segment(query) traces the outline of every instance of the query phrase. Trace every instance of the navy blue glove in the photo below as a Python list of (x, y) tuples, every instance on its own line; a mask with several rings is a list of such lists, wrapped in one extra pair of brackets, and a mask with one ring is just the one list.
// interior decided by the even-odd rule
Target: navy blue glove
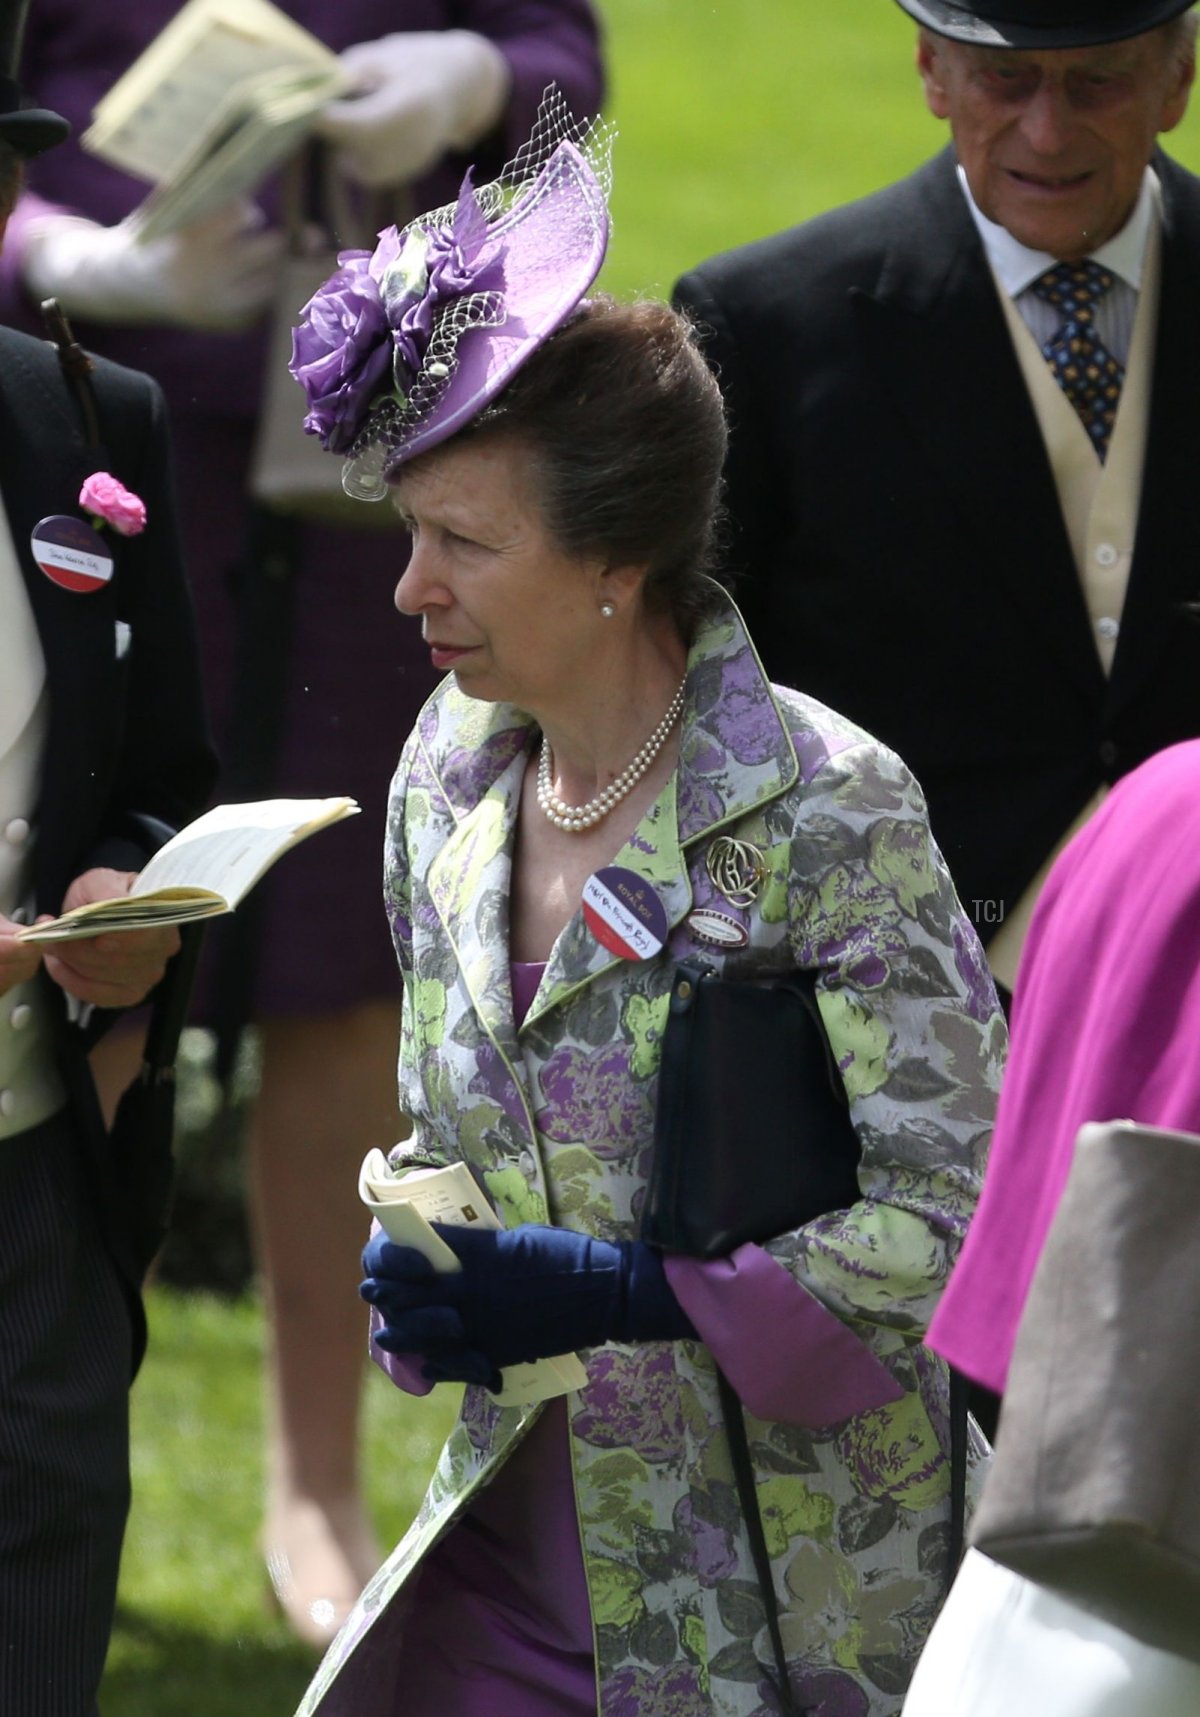
[(435, 1232), (456, 1252), (462, 1271), (438, 1273), (420, 1254), (377, 1235), (364, 1251), (362, 1296), (380, 1311), (385, 1326), (374, 1338), (386, 1351), (424, 1356), (423, 1374), (435, 1381), (453, 1379), (498, 1387), (500, 1368), (605, 1343), (693, 1337), (696, 1332), (666, 1280), (660, 1253), (640, 1241), (608, 1242), (561, 1228), (532, 1224), (498, 1232), (434, 1223)]

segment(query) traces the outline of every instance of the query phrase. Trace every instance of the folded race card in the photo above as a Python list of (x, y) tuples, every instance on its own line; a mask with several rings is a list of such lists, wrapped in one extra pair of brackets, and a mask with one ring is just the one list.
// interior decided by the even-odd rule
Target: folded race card
[[(456, 1271), (461, 1268), (457, 1256), (429, 1225), (433, 1222), (497, 1229), (502, 1227), (464, 1162), (440, 1167), (393, 1168), (380, 1149), (372, 1149), (364, 1159), (359, 1176), (359, 1196), (391, 1240), (416, 1249), (439, 1270)], [(505, 1368), (502, 1374), (503, 1388), (494, 1398), (500, 1406), (522, 1406), (556, 1397), (587, 1385), (587, 1373), (576, 1355), (570, 1354)]]
[(218, 806), (182, 829), (151, 858), (127, 894), (73, 908), (57, 918), (18, 931), (18, 940), (36, 943), (52, 943), (126, 930), (180, 924), (232, 911), (248, 891), (285, 852), (321, 830), (360, 810), (353, 798), (281, 799)]

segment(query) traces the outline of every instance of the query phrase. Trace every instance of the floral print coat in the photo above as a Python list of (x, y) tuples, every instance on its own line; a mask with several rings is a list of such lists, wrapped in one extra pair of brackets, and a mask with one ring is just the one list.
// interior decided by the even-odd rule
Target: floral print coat
[[(731, 603), (701, 629), (690, 653), (678, 770), (614, 862), (640, 876), (666, 907), (670, 941), (654, 959), (626, 962), (606, 951), (578, 913), (559, 936), (521, 1029), (514, 1025), (506, 913), (521, 779), (537, 730), (520, 710), (466, 699), (448, 679), (428, 703), (403, 753), (392, 791), (385, 891), (405, 986), (399, 1098), (415, 1129), (403, 1150), (423, 1159), (469, 1161), (507, 1224), (547, 1221), (612, 1238), (637, 1236), (652, 1138), (659, 1050), (674, 963), (698, 952), (733, 976), (816, 968), (821, 1013), (841, 1069), (861, 1147), (860, 1201), (748, 1251), (815, 1317), (888, 1374), (884, 1404), (824, 1423), (821, 1408), (759, 1418), (753, 1389), (739, 1385), (796, 1692), (828, 1717), (877, 1717), (898, 1711), (911, 1669), (947, 1584), (948, 1507), (946, 1373), (920, 1342), (977, 1197), (1006, 1039), (981, 953), (929, 831), (921, 791), (897, 758), (855, 726), (804, 695), (771, 687)], [(709, 1345), (687, 1342), (607, 1346), (584, 1354), (590, 1384), (569, 1399), (576, 1504), (596, 1642), (598, 1710), (605, 1717), (762, 1717), (774, 1710), (761, 1666), (771, 1661), (748, 1542), (739, 1513)], [(394, 1709), (371, 1688), (385, 1685), (389, 1607), (417, 1562), (514, 1449), (539, 1409), (500, 1409), (486, 1392), (471, 1387), (416, 1521), (369, 1587), (317, 1674), (301, 1713), (361, 1717)], [(755, 844), (766, 859), (766, 878), (750, 908), (734, 907), (707, 878), (706, 850), (721, 833)], [(787, 1395), (787, 1374), (820, 1373), (830, 1352), (819, 1331), (775, 1345), (778, 1390), (766, 1378), (765, 1400)], [(749, 946), (725, 955), (695, 940), (688, 914), (714, 908), (745, 924)]]

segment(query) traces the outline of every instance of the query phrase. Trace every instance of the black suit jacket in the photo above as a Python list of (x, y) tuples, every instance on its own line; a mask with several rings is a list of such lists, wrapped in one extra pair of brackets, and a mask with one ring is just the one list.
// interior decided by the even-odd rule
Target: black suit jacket
[[(97, 359), (94, 381), (103, 447), (88, 446), (81, 409), (49, 344), (0, 328), (0, 489), (43, 648), (49, 700), (49, 723), (35, 816), (34, 885), (37, 911), (57, 913), (71, 880), (96, 865), (138, 870), (162, 841), (204, 807), (216, 770), (204, 715), (191, 603), (180, 560), (163, 404), (157, 387), (144, 376)], [(58, 587), (38, 569), (29, 544), (34, 525), (49, 514), (82, 516), (77, 497), (84, 478), (97, 470), (109, 470), (146, 502), (148, 526), (142, 535), (125, 539), (106, 529), (116, 566), (110, 582), (95, 593), (77, 594)], [(133, 1290), (142, 1266), (130, 1243), (120, 1166), (112, 1158), (86, 1062), (86, 1049), (112, 1017), (97, 1010), (85, 1031), (69, 1022), (61, 993), (47, 981), (57, 1017), (57, 1052), (92, 1190), (113, 1255)], [(129, 627), (128, 650), (118, 656), (117, 621)]]
[(1101, 669), (1047, 457), (985, 257), (947, 150), (904, 182), (790, 231), (709, 262), (680, 282), (676, 297), (700, 320), (731, 411), (728, 499), (734, 525), (730, 570), (742, 574), (737, 593), (771, 676), (823, 698), (880, 736), (904, 757), (927, 791), (932, 825), (985, 942), (1092, 793), (1170, 742), (1200, 734), (1200, 627), (1184, 610), (1200, 593), (1200, 516), (1194, 502), (1200, 431), (1193, 401), (1200, 364), (1200, 182), (1164, 157), (1155, 162), (1165, 190), (1162, 290), (1144, 482), (1131, 577), (1111, 679)]

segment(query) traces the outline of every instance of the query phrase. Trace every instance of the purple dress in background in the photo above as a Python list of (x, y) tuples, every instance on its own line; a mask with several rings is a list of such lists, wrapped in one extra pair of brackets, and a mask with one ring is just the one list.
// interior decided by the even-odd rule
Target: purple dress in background
[[(565, 1401), (552, 1400), (497, 1475), (423, 1561), (388, 1630), (393, 1650), (384, 1672), (394, 1692), (394, 1717), (595, 1717), (597, 1702), (591, 1610), (577, 1522)], [(692, 1321), (743, 1399), (769, 1403), (773, 1417), (802, 1424), (829, 1422), (898, 1397), (894, 1382), (855, 1335), (801, 1289), (782, 1267), (758, 1246), (742, 1246), (732, 1257), (706, 1263), (675, 1257), (666, 1259), (669, 1278)], [(544, 964), (511, 963), (514, 1021), (520, 1026), (536, 994)], [(417, 1394), (430, 1391), (413, 1360), (372, 1349), (379, 1364), (399, 1386)], [(787, 1363), (795, 1341), (796, 1363)]]
[[(282, 760), (270, 793), (303, 796), (348, 793), (364, 811), (290, 854), (264, 884), (265, 946), (255, 1003), (259, 1013), (319, 1013), (396, 992), (395, 960), (378, 905), (387, 790), (392, 770), (417, 711), (436, 681), (416, 624), (395, 614), (391, 597), (408, 551), (404, 535), (306, 526), (301, 530)], [(267, 327), (230, 335), (157, 327), (108, 327), (76, 319), (76, 333), (88, 348), (153, 375), (166, 391), (175, 445), (183, 539), (196, 600), (206, 684), (217, 742), (227, 754), (235, 623), (229, 581), (242, 551), (247, 521), (245, 489), (262, 389)], [(69, 117), (75, 130), (68, 143), (29, 163), (28, 190), (12, 216), (0, 262), (0, 319), (39, 334), (43, 331), (20, 280), (23, 226), (49, 206), (115, 224), (143, 199), (147, 186), (83, 153), (79, 143), (96, 103), (178, 10), (180, 0), (139, 0), (138, 6), (102, 7), (93, 0), (41, 0), (28, 21), (21, 81), (39, 102)], [(597, 24), (587, 0), (285, 0), (282, 9), (335, 50), (395, 32), (464, 28), (491, 38), (509, 61), (514, 86), (502, 135), (477, 152), (481, 179), (495, 172), (528, 135), (544, 86), (556, 80), (577, 114), (594, 113), (602, 95)], [(413, 207), (428, 208), (454, 195), (467, 162), (455, 158), (412, 190)], [(269, 214), (274, 206), (270, 186), (261, 199)]]

